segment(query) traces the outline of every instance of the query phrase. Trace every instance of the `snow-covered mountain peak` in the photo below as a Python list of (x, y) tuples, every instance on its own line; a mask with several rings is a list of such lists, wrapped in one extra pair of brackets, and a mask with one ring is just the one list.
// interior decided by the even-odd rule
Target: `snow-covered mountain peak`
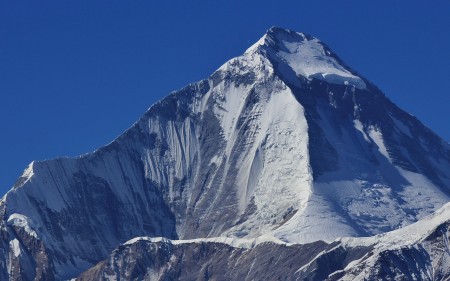
[(309, 35), (277, 27), (271, 27), (265, 35), (247, 50), (246, 54), (257, 52), (267, 55), (271, 61), (275, 64), (287, 65), (289, 70), (281, 71), (285, 74), (292, 71), (298, 76), (304, 77), (309, 80), (316, 79), (330, 83), (340, 85), (350, 85), (360, 89), (365, 89), (366, 85), (362, 78), (358, 76), (345, 66), (335, 54), (324, 44), (318, 39)]
[[(340, 252), (335, 243), (349, 245), (351, 261), (357, 261), (382, 239), (400, 244), (405, 242), (390, 237), (408, 237), (408, 244), (420, 242), (427, 225), (446, 221), (448, 214), (393, 234), (380, 235), (416, 222), (450, 201), (450, 147), (425, 126), (387, 99), (382, 92), (355, 74), (323, 43), (311, 36), (279, 28), (272, 28), (241, 56), (231, 59), (209, 77), (172, 93), (154, 105), (127, 131), (105, 147), (76, 158), (63, 158), (34, 162), (27, 168), (11, 190), (0, 202), (0, 249), (0, 280), (64, 280), (72, 278), (106, 258), (117, 245), (131, 240), (113, 254), (121, 254), (123, 249), (148, 250), (156, 243), (177, 250), (223, 247), (221, 262), (232, 247), (239, 250), (242, 245), (258, 245), (247, 252), (260, 256), (262, 252), (275, 256), (283, 252), (291, 269), (292, 253), (305, 257), (305, 264), (299, 263), (290, 275), (283, 271), (280, 276), (293, 276), (315, 266), (311, 261), (322, 252), (326, 255)], [(374, 239), (335, 240), (340, 237), (362, 237), (377, 235)], [(231, 258), (239, 257), (238, 264), (253, 264), (252, 257), (246, 261), (233, 253)], [(231, 277), (226, 280), (259, 279), (245, 274), (246, 278)], [(334, 270), (345, 269), (346, 264), (340, 264)], [(207, 261), (222, 269), (220, 262)], [(323, 281), (329, 274), (314, 278)], [(332, 260), (341, 261), (341, 253)], [(83, 280), (100, 280), (91, 276)]]
[(271, 27), (258, 41), (247, 49), (246, 53), (254, 52), (261, 46), (272, 47), (270, 48), (278, 49), (278, 44), (282, 37), (290, 36), (292, 38), (291, 41), (295, 41), (299, 43), (312, 38), (314, 38), (303, 33), (293, 31), (277, 27)]

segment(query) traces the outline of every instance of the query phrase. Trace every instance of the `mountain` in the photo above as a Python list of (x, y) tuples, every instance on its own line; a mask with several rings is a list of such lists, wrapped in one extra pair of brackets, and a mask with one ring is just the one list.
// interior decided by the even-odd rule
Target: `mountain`
[[(401, 228), (428, 216), (450, 200), (450, 146), (416, 119), (396, 106), (374, 85), (344, 64), (325, 44), (311, 36), (279, 28), (272, 28), (242, 55), (227, 62), (208, 78), (172, 93), (154, 105), (129, 129), (110, 144), (91, 153), (75, 158), (64, 158), (32, 162), (0, 203), (0, 280), (61, 280), (75, 277), (97, 264), (83, 276), (108, 276), (112, 267), (116, 273), (139, 264), (138, 280), (145, 274), (166, 280), (184, 268), (184, 263), (207, 258), (220, 252), (220, 261), (240, 247), (211, 241), (252, 241), (258, 237), (277, 242), (259, 244), (246, 254), (249, 262), (260, 256), (260, 248), (270, 261), (271, 252), (284, 258), (304, 256), (305, 265), (315, 261), (314, 254), (334, 250), (336, 238), (371, 236)], [(344, 245), (352, 265), (364, 264), (361, 255), (375, 243), (369, 245)], [(115, 264), (116, 258), (127, 258), (132, 247), (140, 262)], [(167, 269), (173, 251), (196, 260), (182, 260)], [(223, 274), (219, 260), (214, 270), (202, 268), (190, 274)], [(136, 237), (165, 237), (157, 243), (150, 238), (118, 246)], [(159, 275), (154, 272), (164, 269), (170, 275)], [(155, 271), (147, 272), (148, 262), (152, 263)], [(337, 255), (341, 267), (346, 263)]]

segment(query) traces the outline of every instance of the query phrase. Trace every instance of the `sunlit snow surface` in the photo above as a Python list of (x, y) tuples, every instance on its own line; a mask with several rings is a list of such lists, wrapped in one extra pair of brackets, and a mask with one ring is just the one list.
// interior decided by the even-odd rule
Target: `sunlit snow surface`
[(323, 44), (316, 38), (310, 37), (302, 33), (286, 31), (273, 34), (267, 34), (251, 47), (246, 52), (252, 52), (260, 46), (274, 45), (278, 46), (275, 50), (278, 57), (285, 63), (291, 67), (298, 76), (302, 76), (309, 79), (318, 79), (329, 83), (343, 85), (350, 85), (360, 89), (366, 89), (364, 81), (359, 77), (351, 73), (351, 71), (341, 64)]

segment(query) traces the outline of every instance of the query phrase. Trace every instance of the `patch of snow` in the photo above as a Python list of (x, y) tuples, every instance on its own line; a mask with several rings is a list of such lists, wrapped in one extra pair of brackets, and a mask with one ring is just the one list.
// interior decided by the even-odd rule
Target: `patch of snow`
[(370, 141), (365, 131), (364, 132), (364, 128), (361, 122), (359, 121), (361, 120), (355, 119), (354, 122), (354, 127), (359, 131), (360, 131), (364, 138), (367, 142), (371, 142)]
[(34, 172), (33, 167), (35, 162), (33, 160), (33, 163), (32, 161), (24, 172), (22, 176), (23, 177), (28, 178), (26, 179), (30, 179), (34, 174)]
[(30, 227), (29, 220), (26, 216), (19, 214), (15, 213), (11, 215), (10, 215), (7, 221), (8, 225), (12, 225), (20, 227), (24, 229), (29, 235), (34, 237), (37, 238), (37, 235), (35, 231)]
[(17, 257), (21, 254), (20, 243), (17, 239), (14, 239), (9, 242), (10, 248), (11, 249), (14, 256)]
[(383, 140), (382, 132), (373, 127), (370, 127), (369, 131), (369, 135), (370, 137), (375, 143), (378, 147), (378, 149), (385, 158), (389, 160), (390, 163), (391, 161), (391, 160), (388, 152)]
[(211, 165), (212, 164), (217, 164), (219, 161), (220, 157), (217, 155), (216, 155), (212, 157), (209, 164)]

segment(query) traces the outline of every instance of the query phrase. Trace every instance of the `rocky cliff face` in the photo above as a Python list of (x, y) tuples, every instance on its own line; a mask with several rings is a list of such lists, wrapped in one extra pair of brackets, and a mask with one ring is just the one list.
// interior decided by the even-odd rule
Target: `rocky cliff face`
[[(304, 34), (273, 27), (242, 55), (227, 62), (208, 78), (175, 92), (151, 107), (145, 115), (128, 130), (110, 144), (92, 153), (75, 158), (65, 158), (31, 163), (14, 187), (1, 200), (0, 251), (0, 279), (28, 280), (33, 279), (58, 280), (74, 277), (108, 256), (117, 245), (135, 237), (144, 236), (183, 239), (216, 237), (253, 238), (266, 235), (292, 243), (314, 243), (306, 247), (329, 247), (318, 240), (329, 242), (344, 236), (369, 236), (400, 228), (429, 214), (449, 201), (450, 146), (413, 117), (395, 106), (373, 85), (346, 66), (329, 48), (317, 39)], [(163, 266), (165, 253), (153, 244), (143, 244), (151, 260), (155, 254), (162, 257), (159, 263)], [(175, 246), (181, 253), (193, 251), (198, 245)], [(225, 252), (231, 249), (223, 245)]]

